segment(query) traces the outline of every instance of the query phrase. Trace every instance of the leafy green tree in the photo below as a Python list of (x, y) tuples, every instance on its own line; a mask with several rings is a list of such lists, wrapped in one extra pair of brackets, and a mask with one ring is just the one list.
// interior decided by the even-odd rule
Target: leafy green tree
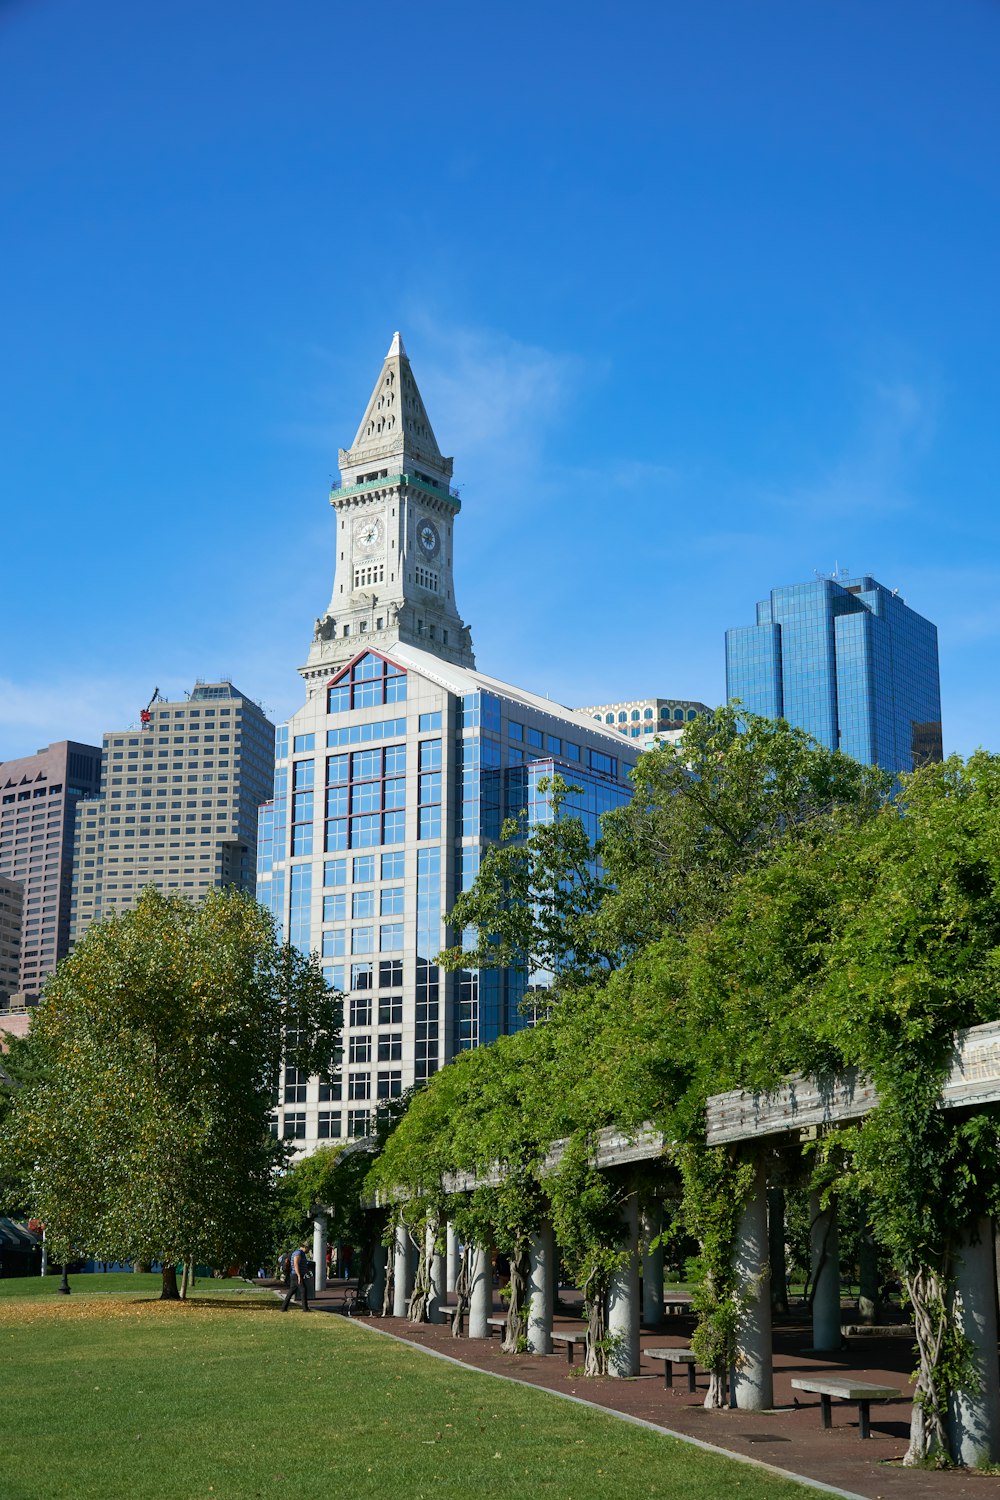
[(471, 946), (450, 948), (440, 960), (447, 969), (509, 967), (525, 972), (546, 971), (554, 975), (556, 998), (571, 989), (605, 984), (616, 970), (671, 931), (686, 930), (725, 911), (732, 881), (769, 861), (775, 851), (801, 836), (808, 841), (833, 818), (847, 816), (864, 822), (888, 797), (893, 778), (819, 745), (803, 730), (744, 712), (735, 703), (692, 721), (677, 744), (664, 744), (642, 756), (632, 775), (635, 791), (629, 805), (604, 815), (597, 844), (592, 844), (581, 819), (564, 810), (569, 788), (561, 778), (551, 778), (552, 819), (526, 834), (521, 818), (505, 822), (500, 843), (487, 850), (472, 888), (458, 897), (448, 920), (453, 927), (471, 934)]
[(164, 1297), (176, 1296), (175, 1262), (200, 1260), (223, 1265), (257, 1259), (266, 1245), (276, 1173), (284, 1151), (270, 1136), (268, 1122), (283, 1060), (310, 1073), (329, 1074), (341, 1023), (341, 998), (327, 989), (318, 961), (278, 942), (270, 914), (234, 888), (209, 893), (199, 905), (146, 888), (134, 910), (94, 925), (48, 983), (30, 1033), (41, 1071), (12, 1095), (0, 1148), (0, 1176), (45, 1224), (55, 1253), (163, 1262)]
[(617, 953), (596, 943), (594, 919), (610, 887), (581, 818), (563, 812), (567, 796), (575, 789), (558, 776), (542, 779), (538, 788), (550, 796), (551, 818), (525, 834), (525, 814), (504, 821), (500, 842), (486, 849), (474, 886), (458, 897), (449, 918), (451, 926), (465, 933), (469, 947), (456, 946), (439, 957), (444, 968), (508, 968), (526, 974), (541, 972), (557, 975), (560, 986), (571, 987), (589, 981), (617, 963)]

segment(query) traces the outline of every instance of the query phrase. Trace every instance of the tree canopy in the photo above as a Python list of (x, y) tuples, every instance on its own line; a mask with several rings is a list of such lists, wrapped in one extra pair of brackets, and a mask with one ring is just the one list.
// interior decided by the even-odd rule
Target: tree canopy
[(326, 1077), (333, 1064), (341, 1023), (341, 997), (328, 990), (318, 962), (277, 941), (272, 917), (246, 894), (230, 889), (210, 892), (198, 905), (147, 887), (133, 910), (93, 925), (48, 983), (30, 1032), (33, 1072), (11, 1096), (0, 1148), (0, 1179), (10, 1183), (8, 1192), (46, 1223), (48, 1238), (58, 1253), (163, 1262), (167, 1292), (176, 1260), (226, 1265), (257, 1259), (267, 1243), (276, 1169), (283, 1163), (283, 1149), (269, 1134), (269, 1120), (283, 1062)]
[[(632, 804), (603, 818), (599, 873), (560, 930), (555, 888), (568, 877), (552, 850), (574, 850), (578, 834), (511, 836), (455, 911), (479, 927), (477, 961), (499, 932), (498, 952), (537, 951), (540, 924), (532, 881), (550, 880), (545, 951), (571, 957), (555, 970), (554, 1004), (545, 1023), (455, 1061), (417, 1095), (373, 1172), (381, 1192), (440, 1201), (447, 1173), (505, 1168), (504, 1186), (482, 1186), (470, 1198), (507, 1241), (524, 1240), (541, 1211), (554, 1219), (597, 1300), (615, 1250), (614, 1205), (637, 1178), (592, 1170), (588, 1146), (602, 1126), (658, 1125), (672, 1144), (655, 1190), (674, 1199), (675, 1217), (702, 1245), (698, 1348), (721, 1372), (734, 1353), (732, 1238), (749, 1183), (748, 1148), (706, 1148), (703, 1116), (708, 1095), (732, 1088), (767, 1089), (794, 1071), (828, 1075), (853, 1067), (875, 1081), (882, 1102), (858, 1126), (821, 1137), (799, 1169), (826, 1194), (851, 1187), (903, 1276), (916, 1311), (921, 1365), (913, 1454), (948, 1453), (944, 1416), (949, 1394), (969, 1376), (950, 1301), (949, 1272), (960, 1236), (977, 1217), (1000, 1208), (1000, 1141), (993, 1113), (941, 1111), (935, 1105), (957, 1030), (1000, 1018), (1000, 758), (983, 753), (921, 769), (895, 786), (888, 776), (816, 746), (798, 730), (743, 714), (734, 706), (689, 727), (680, 743), (641, 757)], [(559, 1137), (569, 1143), (558, 1165), (547, 1157)], [(570, 961), (577, 951), (606, 957), (582, 967)], [(515, 918), (503, 908), (513, 890)]]

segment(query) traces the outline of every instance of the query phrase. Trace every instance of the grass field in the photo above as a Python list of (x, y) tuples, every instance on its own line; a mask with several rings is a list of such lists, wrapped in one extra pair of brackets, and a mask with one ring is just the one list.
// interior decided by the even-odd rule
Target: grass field
[(111, 1276), (76, 1277), (73, 1297), (53, 1296), (36, 1281), (0, 1281), (0, 1377), (3, 1387), (0, 1492), (4, 1500), (157, 1500), (351, 1497), (396, 1500), (551, 1497), (555, 1500), (718, 1500), (804, 1500), (810, 1491), (790, 1482), (529, 1389), (456, 1368), (330, 1314), (282, 1315), (274, 1298), (214, 1294), (209, 1282), (189, 1304), (162, 1304), (145, 1296), (122, 1296)]
[[(158, 1297), (161, 1289), (160, 1273), (150, 1274), (122, 1272), (74, 1275), (69, 1276), (72, 1296), (140, 1295), (145, 1298)], [(0, 1306), (6, 1299), (63, 1298), (59, 1292), (60, 1274), (43, 1277), (0, 1279)], [(198, 1278), (192, 1295), (230, 1295), (270, 1297), (271, 1293), (239, 1278), (220, 1280)]]

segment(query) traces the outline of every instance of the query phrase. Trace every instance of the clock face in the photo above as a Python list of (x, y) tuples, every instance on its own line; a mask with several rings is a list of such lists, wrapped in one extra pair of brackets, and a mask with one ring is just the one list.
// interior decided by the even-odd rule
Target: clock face
[(381, 544), (383, 537), (383, 527), (381, 519), (377, 517), (372, 517), (358, 522), (355, 529), (355, 545), (362, 550), (368, 552), (374, 551)]
[(423, 552), (430, 558), (436, 555), (440, 547), (440, 538), (434, 523), (427, 519), (423, 519), (418, 523), (417, 532), (417, 540)]

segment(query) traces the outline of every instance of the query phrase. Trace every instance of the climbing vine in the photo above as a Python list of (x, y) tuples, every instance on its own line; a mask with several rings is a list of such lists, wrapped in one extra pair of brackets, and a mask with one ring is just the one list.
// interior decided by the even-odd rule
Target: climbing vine
[[(594, 1168), (594, 1141), (606, 1125), (627, 1131), (651, 1121), (669, 1140), (661, 1180), (680, 1174), (679, 1230), (698, 1241), (694, 1350), (711, 1371), (710, 1403), (720, 1405), (752, 1289), (738, 1279), (733, 1251), (756, 1165), (735, 1149), (706, 1147), (704, 1121), (708, 1096), (733, 1088), (765, 1093), (790, 1073), (830, 1079), (849, 1070), (874, 1082), (880, 1101), (859, 1126), (822, 1137), (781, 1176), (781, 1186), (849, 1200), (873, 1266), (877, 1248), (900, 1272), (913, 1311), (917, 1344), (917, 1401), (908, 1460), (947, 1463), (957, 1458), (952, 1409), (980, 1378), (963, 1330), (955, 1271), (978, 1221), (1000, 1211), (1000, 1130), (987, 1110), (944, 1111), (938, 1102), (958, 1031), (1000, 1018), (1000, 758), (983, 754), (922, 769), (892, 794), (886, 778), (812, 745), (800, 733), (727, 710), (687, 734), (681, 748), (643, 756), (632, 806), (606, 818), (600, 850), (607, 878), (591, 884), (560, 934), (559, 901), (544, 906), (551, 953), (586, 947), (587, 964), (559, 983), (546, 1023), (457, 1059), (423, 1089), (387, 1143), (373, 1178), (403, 1196), (428, 1195), (441, 1212), (471, 1214), (465, 1242), (495, 1246), (512, 1264), (506, 1348), (523, 1338), (527, 1257), (531, 1238), (545, 1217), (553, 1222), (565, 1270), (585, 1292), (589, 1374), (607, 1369), (607, 1294), (623, 1258), (621, 1202), (635, 1186), (626, 1173)], [(506, 897), (497, 867), (475, 896), (477, 923), (514, 946), (537, 935), (489, 919)], [(439, 1195), (462, 1172), (475, 1175), (461, 1210)], [(534, 879), (555, 877), (552, 859), (534, 864)]]

